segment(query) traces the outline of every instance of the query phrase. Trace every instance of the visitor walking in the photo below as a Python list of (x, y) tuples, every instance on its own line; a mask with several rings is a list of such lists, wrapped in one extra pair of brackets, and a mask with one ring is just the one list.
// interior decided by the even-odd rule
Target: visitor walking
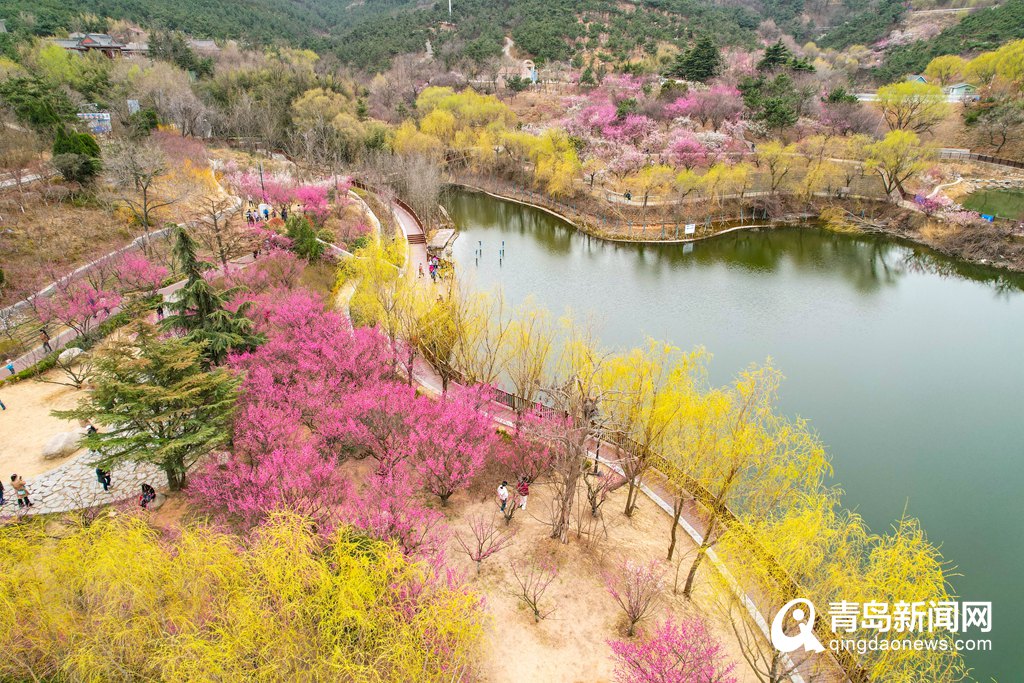
[(519, 506), (521, 510), (525, 510), (529, 493), (529, 484), (525, 477), (520, 477), (516, 490), (519, 498)]
[(40, 330), (40, 336), (44, 350), (48, 353), (54, 353), (50, 343), (50, 337), (48, 333), (45, 328)]
[(102, 486), (105, 492), (109, 491), (109, 487), (112, 479), (110, 471), (104, 469), (98, 466), (95, 471), (96, 473), (97, 479)]
[(281, 213), (281, 217), (283, 221), (287, 221), (288, 219), (288, 213), (287, 206), (286, 206), (282, 208)]
[(6, 366), (5, 366), (8, 371), (10, 375), (15, 375), (15, 370), (14, 365), (12, 359), (8, 358), (6, 362)]
[(500, 508), (502, 512), (505, 512), (506, 507), (509, 495), (509, 492), (507, 486), (507, 481), (502, 481), (497, 490), (497, 494), (500, 502)]
[(421, 262), (418, 267), (418, 275), (421, 280), (424, 276), (424, 272), (423, 265)]
[(33, 503), (29, 500), (29, 494), (24, 480), (16, 474), (11, 474), (11, 486), (15, 493), (18, 500), (18, 504), (19, 508), (33, 507)]
[(0, 410), (6, 411), (6, 407), (4, 403), (0, 399)]
[(148, 504), (154, 500), (156, 496), (155, 489), (147, 483), (141, 483), (141, 494), (139, 500), (140, 505), (143, 509), (147, 508)]
[(162, 321), (164, 318), (164, 309), (162, 305), (163, 304), (157, 305), (156, 312), (158, 320), (158, 321)]

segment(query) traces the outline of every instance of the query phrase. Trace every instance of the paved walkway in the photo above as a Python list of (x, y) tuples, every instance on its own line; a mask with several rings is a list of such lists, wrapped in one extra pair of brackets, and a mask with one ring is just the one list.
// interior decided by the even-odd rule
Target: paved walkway
[[(33, 507), (28, 510), (28, 514), (44, 514), (62, 512), (108, 504), (136, 497), (140, 494), (140, 485), (145, 482), (159, 489), (165, 485), (166, 477), (157, 467), (148, 463), (126, 463), (111, 470), (112, 482), (109, 492), (104, 492), (96, 476), (94, 462), (99, 456), (90, 450), (73, 457), (56, 469), (26, 480), (26, 484)], [(9, 476), (5, 472), (4, 490), (6, 502), (0, 509), (0, 518), (17, 514), (19, 510), (13, 491), (9, 484)]]
[[(136, 496), (140, 493), (140, 483), (147, 482), (160, 491), (166, 486), (166, 477), (157, 467), (146, 463), (125, 463), (112, 470), (112, 486), (110, 492), (104, 492), (95, 474), (96, 453), (82, 452), (49, 471), (26, 480), (31, 500), (34, 504), (27, 514), (42, 514), (62, 512), (108, 504)], [(5, 503), (0, 509), (0, 517), (18, 514), (18, 509), (13, 492), (8, 485), (9, 475), (1, 473), (8, 478), (0, 481), (5, 487)], [(47, 354), (40, 345), (16, 360), (15, 365), (19, 371), (37, 362)], [(51, 339), (51, 344), (55, 350), (67, 345), (78, 336), (73, 331), (67, 330)], [(185, 285), (183, 280), (159, 290), (165, 301), (174, 300), (177, 292)], [(229, 272), (240, 270), (255, 262), (251, 254), (229, 262)], [(148, 319), (155, 322), (155, 312)]]

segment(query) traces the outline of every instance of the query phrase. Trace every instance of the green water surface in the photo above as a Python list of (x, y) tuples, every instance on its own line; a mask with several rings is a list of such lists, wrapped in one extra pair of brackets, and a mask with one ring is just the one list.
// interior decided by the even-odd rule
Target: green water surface
[(454, 248), (461, 275), (483, 289), (499, 284), (513, 303), (531, 295), (558, 314), (569, 308), (578, 316), (594, 316), (607, 346), (636, 345), (649, 335), (686, 348), (704, 344), (713, 354), (712, 381), (725, 384), (741, 367), (770, 357), (787, 378), (782, 391), (783, 409), (810, 419), (828, 447), (847, 505), (857, 509), (874, 529), (882, 532), (905, 511), (920, 518), (929, 536), (956, 567), (952, 585), (962, 600), (993, 601), (993, 653), (966, 655), (978, 680), (1024, 681), (1024, 596), (1020, 576), (1024, 561), (1021, 527), (1024, 505), (1024, 297), (1021, 279), (940, 259), (916, 248), (879, 237), (840, 235), (809, 227), (737, 233), (692, 245), (611, 244), (584, 235), (544, 212), (473, 193), (453, 193), (444, 202), (461, 231)]

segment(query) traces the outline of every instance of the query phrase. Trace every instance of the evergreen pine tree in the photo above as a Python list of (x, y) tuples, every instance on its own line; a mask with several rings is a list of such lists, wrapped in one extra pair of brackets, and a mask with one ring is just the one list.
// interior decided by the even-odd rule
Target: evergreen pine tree
[(678, 55), (671, 74), (686, 80), (705, 82), (717, 75), (721, 66), (721, 56), (718, 48), (710, 36), (702, 36), (695, 45), (685, 52)]
[(794, 59), (793, 54), (784, 43), (780, 39), (774, 44), (767, 47), (764, 56), (759, 62), (757, 66), (758, 71), (764, 72), (791, 65)]
[(98, 465), (106, 469), (123, 462), (150, 462), (164, 470), (171, 491), (184, 487), (187, 472), (198, 459), (227, 442), (230, 422), (236, 399), (238, 378), (223, 368), (207, 370), (203, 367), (203, 345), (181, 338), (161, 339), (153, 326), (140, 322), (135, 338), (118, 338), (96, 356), (93, 379), (95, 389), (73, 410), (53, 412), (60, 418), (89, 420), (101, 429), (83, 438), (83, 446), (101, 455)]
[(202, 344), (206, 358), (212, 365), (219, 365), (226, 357), (229, 351), (250, 348), (260, 340), (253, 332), (252, 322), (244, 316), (249, 307), (245, 303), (234, 312), (226, 310), (225, 304), (237, 290), (231, 289), (219, 293), (203, 275), (213, 266), (198, 259), (196, 242), (182, 225), (177, 227), (175, 245), (172, 253), (179, 270), (186, 277), (186, 283), (177, 293), (178, 297), (167, 304), (172, 314), (166, 317), (162, 323), (165, 329), (183, 332), (185, 337), (191, 341)]

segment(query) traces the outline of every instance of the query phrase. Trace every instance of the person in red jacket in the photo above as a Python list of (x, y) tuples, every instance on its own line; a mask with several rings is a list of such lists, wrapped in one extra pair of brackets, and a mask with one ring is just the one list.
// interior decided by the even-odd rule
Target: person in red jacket
[(525, 510), (529, 493), (529, 483), (525, 477), (520, 477), (516, 489), (519, 499), (519, 503), (520, 509)]

